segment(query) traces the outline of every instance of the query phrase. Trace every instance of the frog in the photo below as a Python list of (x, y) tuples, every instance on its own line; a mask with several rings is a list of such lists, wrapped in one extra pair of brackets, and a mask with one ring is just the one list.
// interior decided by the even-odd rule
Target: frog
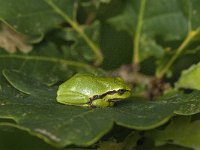
[(57, 92), (57, 99), (56, 97), (57, 102), (62, 104), (79, 106), (90, 107), (98, 107), (102, 108), (112, 106), (117, 102), (127, 98), (131, 95), (131, 89), (125, 82), (122, 78), (118, 77), (104, 77), (86, 73), (78, 73), (74, 75), (69, 79), (60, 85)]

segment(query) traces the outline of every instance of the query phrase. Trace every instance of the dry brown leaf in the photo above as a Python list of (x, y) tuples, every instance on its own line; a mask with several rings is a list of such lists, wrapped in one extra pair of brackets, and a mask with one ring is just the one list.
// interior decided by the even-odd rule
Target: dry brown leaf
[(2, 23), (0, 23), (0, 47), (6, 50), (7, 52), (12, 53), (16, 52), (17, 49), (24, 53), (27, 53), (31, 51), (33, 47), (30, 45), (26, 43), (26, 39), (28, 39), (23, 35), (15, 31), (6, 25)]

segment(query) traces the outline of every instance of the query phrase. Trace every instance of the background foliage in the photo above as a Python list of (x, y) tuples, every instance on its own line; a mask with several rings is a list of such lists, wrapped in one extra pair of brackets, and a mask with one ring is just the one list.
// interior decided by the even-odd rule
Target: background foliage
[[(162, 149), (166, 150), (171, 149), (181, 150), (192, 149), (200, 149), (199, 125), (200, 99), (200, 67), (199, 63), (200, 53), (200, 0), (91, 0), (31, 0), (27, 1), (21, 0), (0, 0), (0, 132), (0, 149), (53, 149), (123, 149)], [(133, 89), (133, 96), (122, 102), (118, 103), (113, 107), (92, 109), (58, 104), (56, 100), (56, 92), (59, 84), (78, 72), (87, 72), (102, 76), (121, 76)]]

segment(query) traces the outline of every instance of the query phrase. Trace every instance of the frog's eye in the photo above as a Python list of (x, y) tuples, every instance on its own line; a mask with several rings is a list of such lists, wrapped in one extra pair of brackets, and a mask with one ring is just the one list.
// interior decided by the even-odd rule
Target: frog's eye
[(123, 89), (119, 89), (118, 92), (121, 96), (123, 94), (127, 91)]

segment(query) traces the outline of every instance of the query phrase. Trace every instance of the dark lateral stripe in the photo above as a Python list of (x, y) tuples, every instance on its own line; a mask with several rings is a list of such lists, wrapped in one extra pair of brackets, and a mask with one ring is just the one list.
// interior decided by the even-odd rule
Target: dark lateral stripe
[(111, 95), (117, 93), (119, 93), (121, 95), (128, 91), (129, 90), (120, 89), (118, 90), (109, 91), (101, 95), (94, 95), (91, 99), (92, 101), (97, 99), (101, 99), (107, 95)]

